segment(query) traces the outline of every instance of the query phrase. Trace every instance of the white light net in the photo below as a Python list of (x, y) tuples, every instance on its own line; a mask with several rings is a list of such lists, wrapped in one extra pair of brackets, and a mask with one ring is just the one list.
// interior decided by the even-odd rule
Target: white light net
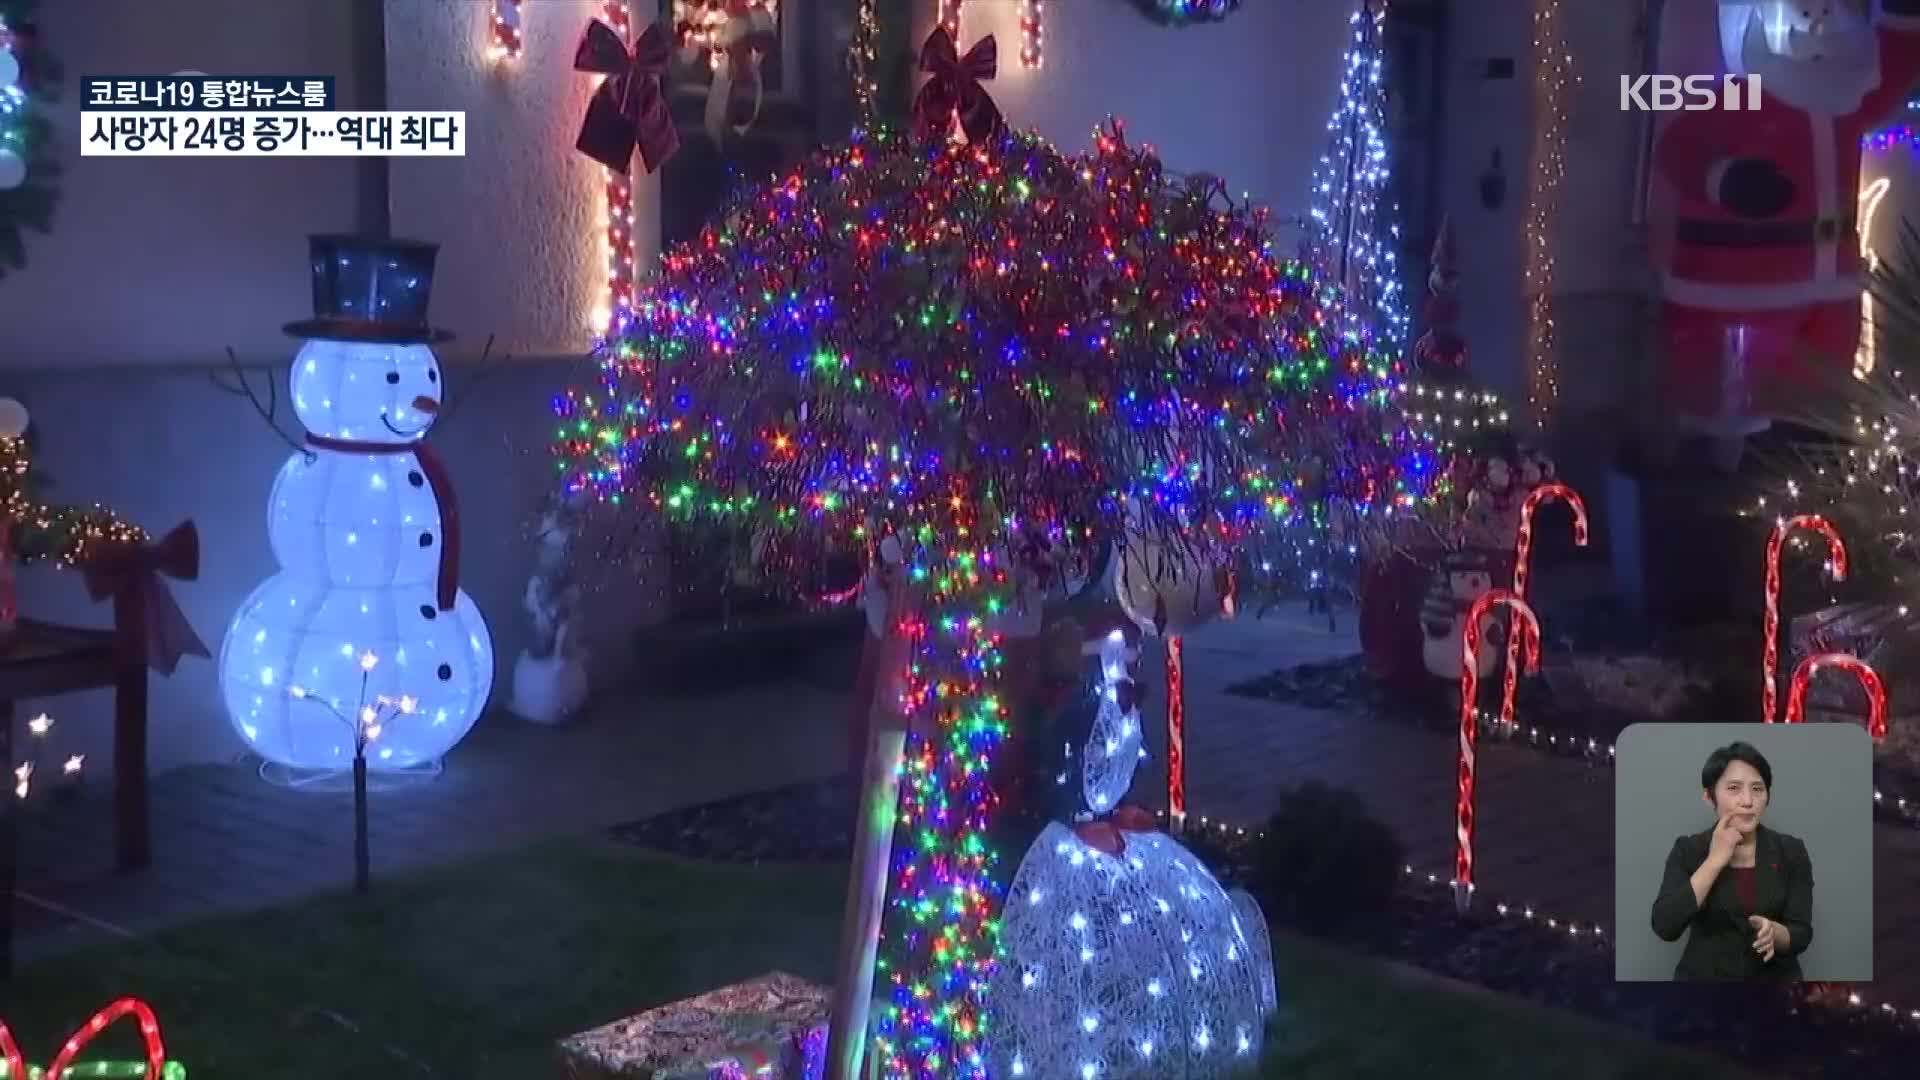
[(1138, 657), (1138, 652), (1128, 647), (1123, 636), (1117, 631), (1101, 644), (1099, 657), (1103, 674), (1099, 703), (1089, 740), (1083, 751), (1083, 793), (1087, 806), (1097, 815), (1111, 812), (1131, 787), (1139, 759), (1143, 756), (1143, 725), (1137, 708), (1122, 709), (1118, 685), (1130, 678), (1128, 665)]
[[(1061, 1080), (1210, 1078), (1236, 1076), (1257, 1065), (1265, 1020), (1276, 1008), (1275, 980), (1267, 925), (1254, 899), (1241, 892), (1229, 894), (1195, 857), (1171, 837), (1159, 832), (1121, 832), (1125, 848), (1113, 856), (1083, 842), (1071, 826), (1049, 823), (1027, 852), (1011, 886), (1002, 923), (1002, 958), (989, 992), (996, 1032), (990, 1052), (993, 1077)], [(1142, 726), (1137, 708), (1122, 712), (1116, 691), (1137, 656), (1117, 633), (1099, 646), (1102, 700), (1085, 754), (1083, 793), (1097, 815), (1111, 811), (1129, 788), (1141, 751)]]
[(1083, 843), (1067, 825), (1052, 823), (1038, 837), (1015, 875), (1003, 922), (1003, 956), (989, 993), (996, 1024), (991, 1050), (992, 1076), (1059, 1080), (1235, 1077), (1258, 1062), (1265, 1019), (1274, 1005), (1274, 976), (1265, 923), (1252, 899), (1229, 895), (1193, 855), (1164, 833), (1125, 833), (1125, 852), (1111, 857)]

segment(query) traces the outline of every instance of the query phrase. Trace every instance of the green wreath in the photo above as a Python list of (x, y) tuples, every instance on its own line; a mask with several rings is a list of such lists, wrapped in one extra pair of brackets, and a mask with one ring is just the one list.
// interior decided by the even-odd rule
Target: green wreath
[(1217, 21), (1236, 11), (1241, 5), (1241, 0), (1134, 0), (1144, 14), (1165, 25), (1180, 26)]
[(0, 75), (11, 76), (0, 80), (0, 276), (26, 266), (25, 230), (49, 233), (58, 199), (59, 164), (52, 153), (50, 125), (40, 105), (53, 99), (60, 75), (58, 64), (39, 47), (35, 18), (39, 0), (0, 0)]

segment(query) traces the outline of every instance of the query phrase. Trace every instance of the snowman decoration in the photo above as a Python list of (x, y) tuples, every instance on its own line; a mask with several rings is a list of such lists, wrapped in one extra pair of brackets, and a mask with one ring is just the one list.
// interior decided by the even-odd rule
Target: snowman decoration
[[(1445, 556), (1423, 601), (1421, 613), (1424, 640), (1423, 657), (1428, 671), (1437, 678), (1455, 682), (1460, 676), (1465, 616), (1477, 599), (1496, 584), (1510, 578), (1521, 509), (1529, 495), (1542, 484), (1556, 482), (1556, 467), (1551, 459), (1532, 449), (1517, 446), (1491, 454), (1477, 476), (1471, 477), (1459, 548)], [(1481, 644), (1476, 660), (1481, 678), (1493, 674), (1505, 650), (1504, 618), (1489, 613), (1481, 622)]]
[(535, 567), (522, 600), (532, 622), (533, 640), (514, 662), (510, 711), (534, 723), (550, 726), (567, 722), (585, 703), (588, 696), (586, 656), (574, 641), (580, 590), (572, 575), (572, 543), (579, 525), (580, 508), (569, 496), (550, 496), (541, 514), (535, 545)]
[(1072, 823), (1050, 822), (1027, 850), (1010, 888), (1002, 922), (1003, 955), (988, 993), (995, 1015), (991, 1076), (1040, 1080), (1086, 1076), (1164, 1080), (1237, 1075), (1259, 1061), (1263, 1030), (1277, 1000), (1266, 920), (1248, 894), (1227, 892), (1192, 853), (1154, 826), (1151, 814), (1122, 804), (1142, 755), (1142, 724), (1132, 670), (1140, 655), (1126, 631), (1115, 630), (1081, 649), (1099, 665), (1086, 691), (1098, 697), (1091, 733), (1083, 749), (1081, 791), (1086, 807)]
[(430, 344), (451, 336), (428, 326), (426, 316), (437, 246), (413, 242), (317, 235), (310, 240), (316, 317), (285, 328), (304, 343), (293, 362), (290, 384), (295, 413), (308, 432), (305, 451), (288, 458), (269, 496), (269, 536), (280, 571), (257, 588), (240, 607), (227, 632), (219, 660), (224, 697), (237, 733), (266, 761), (297, 770), (334, 771), (352, 766), (356, 731), (310, 697), (350, 715), (364, 699), (412, 697), (413, 714), (387, 726), (367, 759), (371, 769), (395, 771), (437, 762), (469, 731), (488, 701), (494, 674), (492, 646), (483, 616), (458, 585), (459, 525), (449, 475), (422, 440), (439, 412), (444, 383)]

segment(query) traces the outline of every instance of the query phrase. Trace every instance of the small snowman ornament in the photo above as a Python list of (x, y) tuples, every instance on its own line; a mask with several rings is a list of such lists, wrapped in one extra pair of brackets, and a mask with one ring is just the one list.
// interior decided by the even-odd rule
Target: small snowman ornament
[(988, 991), (993, 1020), (989, 1074), (996, 1077), (1062, 1078), (1096, 1076), (1106, 1080), (1187, 1080), (1245, 1075), (1259, 1060), (1265, 1023), (1276, 1007), (1275, 977), (1266, 920), (1250, 895), (1227, 891), (1180, 841), (1154, 828), (1152, 815), (1122, 804), (1141, 755), (1143, 726), (1133, 682), (1139, 654), (1123, 631), (1116, 630), (1084, 645), (1082, 652), (1095, 667), (1084, 692), (1098, 696), (1080, 783), (1085, 807), (1071, 822), (1050, 822), (1027, 850), (1009, 889), (1002, 918), (1002, 956)]
[(308, 432), (305, 449), (286, 460), (268, 498), (269, 539), (280, 569), (240, 605), (224, 640), (219, 664), (225, 700), (237, 734), (260, 757), (287, 768), (322, 772), (347, 769), (354, 763), (357, 731), (334, 714), (352, 715), (362, 699), (409, 700), (410, 713), (389, 722), (365, 755), (369, 769), (395, 771), (437, 762), (469, 732), (489, 700), (495, 661), (486, 622), (458, 583), (460, 524), (449, 473), (423, 439), (439, 413), (445, 387), (431, 344), (451, 337), (426, 322), (437, 246), (407, 241), (315, 235), (309, 245), (316, 316), (285, 328), (304, 342), (293, 362), (289, 391), (296, 415)]
[[(1461, 675), (1466, 617), (1473, 603), (1493, 587), (1492, 570), (1484, 554), (1469, 550), (1448, 555), (1424, 599), (1420, 617), (1423, 631), (1423, 660), (1430, 674), (1443, 680), (1458, 680)], [(1479, 678), (1490, 676), (1504, 653), (1504, 628), (1499, 616), (1490, 614), (1482, 617), (1480, 643), (1476, 657)]]
[(560, 725), (573, 717), (584, 704), (589, 692), (584, 654), (574, 644), (579, 591), (571, 572), (572, 544), (578, 525), (578, 509), (562, 496), (551, 497), (542, 514), (536, 539), (535, 566), (523, 600), (532, 624), (533, 642), (515, 659), (510, 708), (519, 717), (544, 726)]

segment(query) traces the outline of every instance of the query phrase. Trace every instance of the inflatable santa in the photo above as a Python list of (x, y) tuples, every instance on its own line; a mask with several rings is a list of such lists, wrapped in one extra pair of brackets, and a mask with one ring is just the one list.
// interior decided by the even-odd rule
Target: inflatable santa
[(1873, 21), (1842, 0), (1807, 0), (1777, 6), (1783, 47), (1773, 48), (1755, 4), (1739, 49), (1741, 74), (1761, 81), (1760, 106), (1674, 113), (1656, 146), (1656, 167), (1674, 190), (1674, 226), (1663, 274), (1664, 372), (1668, 399), (1685, 428), (1721, 437), (1723, 448), (1781, 418), (1804, 412), (1811, 391), (1851, 369), (1861, 327), (1862, 274), (1856, 215), (1861, 139), (1899, 107), (1920, 74), (1920, 0), (1883, 0)]

